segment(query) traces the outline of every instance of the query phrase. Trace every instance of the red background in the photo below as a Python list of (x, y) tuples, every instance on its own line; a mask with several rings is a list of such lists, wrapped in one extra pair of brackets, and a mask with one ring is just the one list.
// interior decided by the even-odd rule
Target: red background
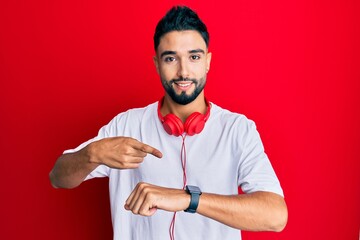
[(55, 190), (49, 185), (48, 174), (56, 159), (65, 149), (72, 148), (95, 135), (98, 129), (118, 113), (132, 107), (144, 106), (160, 98), (163, 91), (152, 61), (154, 52), (152, 38), (156, 23), (173, 4), (187, 4), (196, 10), (208, 26), (211, 35), (210, 49), (213, 53), (212, 67), (208, 77), (206, 94), (210, 100), (225, 108), (243, 113), (256, 122), (266, 149), (284, 189), (289, 210), (289, 220), (286, 229), (280, 233), (243, 233), (243, 239), (359, 239), (360, 206), (359, 151), (360, 35), (360, 5), (358, 0), (319, 1), (313, 0), (235, 1), (121, 1), (28, 1), (2, 0), (0, 4), (0, 109), (1, 193), (0, 204), (1, 212), (0, 239), (112, 239), (112, 231), (106, 178), (90, 181), (73, 190)]

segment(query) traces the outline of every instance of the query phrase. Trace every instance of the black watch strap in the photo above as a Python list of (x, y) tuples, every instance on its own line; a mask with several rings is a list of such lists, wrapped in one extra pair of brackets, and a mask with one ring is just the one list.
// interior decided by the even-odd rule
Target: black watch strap
[(196, 212), (199, 202), (200, 195), (202, 194), (202, 193), (199, 187), (195, 186), (187, 185), (186, 188), (186, 192), (190, 194), (191, 196), (190, 204), (188, 208), (184, 210), (185, 212), (194, 213)]

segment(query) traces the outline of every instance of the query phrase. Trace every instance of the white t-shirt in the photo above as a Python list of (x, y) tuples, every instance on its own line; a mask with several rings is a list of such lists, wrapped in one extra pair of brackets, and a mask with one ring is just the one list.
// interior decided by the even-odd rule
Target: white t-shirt
[[(133, 109), (118, 115), (108, 124), (99, 130), (98, 136), (82, 144), (75, 149), (65, 151), (65, 153), (77, 151), (93, 141), (108, 137), (121, 136), (131, 137), (158, 149), (163, 153), (163, 158), (159, 159), (149, 154), (138, 169), (128, 169), (124, 170), (112, 169), (104, 165), (98, 166), (85, 180), (97, 177), (109, 177), (109, 185), (112, 220), (114, 232), (114, 240), (155, 240), (170, 239), (169, 232), (169, 227), (173, 216), (172, 212), (159, 210), (151, 217), (135, 215), (124, 209), (124, 203), (138, 182), (144, 182), (165, 187), (182, 189), (183, 185), (183, 172), (180, 158), (182, 143), (182, 137), (171, 136), (166, 133), (157, 115), (157, 109), (158, 103), (154, 103), (144, 108)], [(203, 192), (230, 195), (238, 194), (238, 186), (246, 193), (261, 191), (273, 192), (283, 196), (280, 184), (265, 152), (254, 122), (248, 119), (243, 115), (228, 111), (212, 103), (210, 115), (202, 132), (193, 136), (186, 136), (185, 140), (186, 154), (186, 166), (187, 184), (198, 186)], [(178, 212), (176, 216), (175, 229), (175, 239), (179, 240), (200, 239), (241, 239), (239, 230), (232, 228), (213, 220), (200, 215), (183, 212)]]

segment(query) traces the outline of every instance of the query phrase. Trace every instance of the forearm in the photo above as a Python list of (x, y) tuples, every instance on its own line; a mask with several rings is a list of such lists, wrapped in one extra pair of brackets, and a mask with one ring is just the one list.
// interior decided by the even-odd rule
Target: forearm
[(276, 194), (267, 192), (256, 192), (256, 193), (227, 196), (205, 193), (201, 195), (199, 205), (197, 211), (200, 214), (218, 221), (237, 229), (253, 231), (281, 231), (285, 226), (287, 222), (287, 208), (284, 199), (280, 196)]
[(147, 154), (151, 154), (156, 157), (161, 158), (162, 154), (160, 151), (135, 139), (127, 137), (111, 137), (92, 142), (82, 149), (74, 153), (64, 154), (60, 156), (50, 174), (50, 179), (53, 186), (57, 188), (59, 187), (64, 188), (73, 188), (81, 184), (85, 177), (95, 169), (98, 165), (104, 165), (110, 168), (119, 169), (131, 169), (138, 168), (143, 161)]
[(72, 188), (76, 187), (81, 184), (87, 175), (99, 165), (90, 162), (90, 158), (86, 147), (78, 152), (64, 154), (58, 158), (52, 170), (49, 175), (51, 183), (55, 188)]

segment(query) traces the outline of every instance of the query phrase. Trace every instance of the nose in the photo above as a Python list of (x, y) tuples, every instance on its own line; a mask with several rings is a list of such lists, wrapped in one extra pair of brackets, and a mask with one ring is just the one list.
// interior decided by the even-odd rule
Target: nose
[(185, 61), (187, 60), (181, 59), (183, 60), (179, 61), (178, 68), (178, 77), (187, 78), (189, 77), (189, 67), (187, 62)]

